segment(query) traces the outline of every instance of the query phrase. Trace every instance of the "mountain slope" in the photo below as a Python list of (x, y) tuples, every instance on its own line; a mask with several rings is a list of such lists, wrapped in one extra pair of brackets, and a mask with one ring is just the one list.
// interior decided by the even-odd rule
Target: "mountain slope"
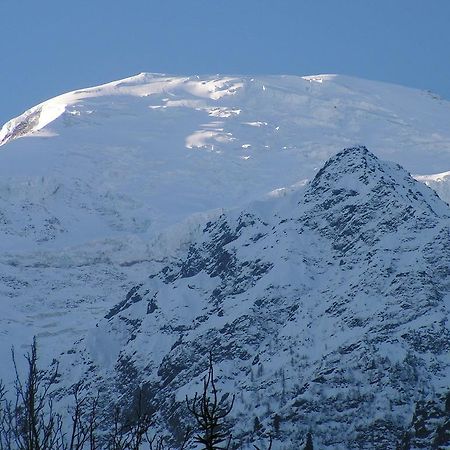
[[(65, 94), (38, 105), (4, 125), (0, 132), (0, 268), (1, 334), (0, 355), (8, 356), (12, 342), (19, 346), (27, 345), (35, 333), (44, 342), (49, 356), (62, 350), (62, 344), (94, 325), (103, 312), (119, 301), (121, 293), (150, 271), (160, 255), (149, 243), (157, 234), (184, 221), (193, 221), (192, 215), (215, 217), (224, 208), (242, 206), (275, 190), (272, 195), (280, 195), (293, 184), (313, 178), (318, 169), (337, 149), (361, 143), (370, 146), (377, 155), (400, 163), (413, 173), (442, 173), (450, 169), (450, 104), (427, 92), (338, 75), (245, 77), (233, 76), (202, 76), (180, 77), (144, 73), (127, 79)], [(448, 201), (447, 182), (441, 182), (438, 191)], [(9, 370), (0, 368), (0, 376), (6, 377)]]
[(208, 350), (212, 350), (219, 382), (225, 392), (236, 392), (233, 435), (244, 443), (251, 433), (255, 416), (270, 431), (276, 413), (281, 417), (281, 427), (275, 442), (278, 449), (296, 449), (309, 429), (313, 429), (318, 448), (341, 449), (391, 449), (411, 423), (416, 403), (446, 393), (450, 378), (450, 333), (448, 321), (450, 304), (450, 209), (433, 191), (410, 177), (400, 166), (380, 161), (363, 147), (348, 148), (330, 159), (307, 186), (228, 212), (193, 229), (171, 261), (141, 280), (82, 341), (60, 358), (67, 377), (85, 377), (92, 383), (104, 383), (110, 389), (127, 397), (138, 384), (144, 383), (155, 407), (161, 412), (160, 423), (165, 429), (184, 422), (183, 398), (197, 390), (206, 366)]
[[(177, 77), (144, 73), (131, 78), (65, 94), (43, 103), (5, 124), (0, 132), (0, 185), (3, 231), (9, 238), (0, 241), (2, 251), (64, 248), (106, 238), (120, 239), (129, 234), (148, 237), (168, 226), (178, 223), (193, 214), (219, 208), (243, 205), (277, 188), (287, 187), (304, 179), (312, 179), (316, 171), (336, 149), (362, 143), (373, 148), (377, 155), (397, 162), (413, 173), (440, 173), (450, 169), (450, 104), (423, 92), (391, 85), (332, 75), (309, 77)], [(446, 190), (440, 189), (446, 200)]]
[[(249, 214), (258, 218), (260, 230), (251, 236), (260, 245), (270, 238), (266, 223), (275, 226), (272, 212), (287, 220), (297, 203), (278, 202), (284, 198), (294, 198), (335, 150), (360, 143), (368, 144), (378, 156), (401, 163), (411, 173), (442, 174), (450, 169), (450, 105), (430, 93), (337, 75), (250, 77), (199, 76), (181, 77), (142, 73), (134, 77), (70, 93), (49, 100), (5, 124), (0, 133), (0, 358), (8, 361), (12, 344), (21, 354), (36, 334), (42, 350), (40, 363), (47, 364), (80, 337), (93, 334), (101, 349), (103, 336), (92, 333), (98, 321), (124, 299), (124, 294), (167, 266), (176, 273), (183, 257), (185, 275), (195, 271), (183, 252), (194, 241), (203, 239), (198, 227), (207, 222), (227, 221), (233, 239), (238, 226), (232, 212), (222, 216), (223, 208), (247, 209), (247, 204), (269, 194), (270, 202), (254, 203)], [(219, 249), (228, 236), (217, 236), (221, 263), (214, 262), (214, 249), (198, 249), (209, 271), (205, 282), (218, 289), (226, 285), (226, 293), (248, 289), (249, 295), (272, 273), (274, 287), (287, 291), (300, 272), (308, 277), (307, 287), (297, 285), (290, 295), (299, 299), (304, 289), (324, 283), (323, 296), (330, 295), (338, 306), (333, 286), (326, 288), (335, 275), (345, 282), (347, 275), (331, 261), (330, 252), (345, 251), (346, 239), (336, 237), (324, 244), (296, 245), (297, 227), (284, 230), (294, 241), (284, 241), (287, 254), (305, 254), (305, 262), (292, 265), (289, 261), (274, 273), (269, 256), (278, 261), (283, 257), (266, 252), (276, 241), (241, 260), (228, 260), (228, 252)], [(430, 267), (438, 274), (445, 274), (446, 249), (445, 226), (442, 232), (428, 235)], [(368, 246), (377, 244), (377, 229), (369, 227), (372, 218), (385, 231), (391, 226), (372, 211), (357, 211)], [(448, 201), (448, 178), (431, 175), (421, 179), (437, 188), (443, 199)], [(434, 276), (423, 262), (423, 273), (407, 279), (410, 287), (434, 284)], [(404, 263), (415, 270), (416, 264), (408, 249), (394, 264), (385, 263), (387, 273)], [(214, 273), (224, 271), (221, 265), (236, 267), (231, 287)], [(361, 271), (351, 286), (367, 283), (372, 290), (375, 282)], [(339, 233), (344, 225), (322, 223), (324, 233)], [(0, 378), (10, 379), (14, 370), (7, 364), (0, 365)], [(409, 205), (412, 196), (405, 190), (394, 206)], [(187, 288), (186, 301), (198, 297), (198, 290)], [(431, 211), (429, 220), (422, 214), (417, 226), (434, 220)], [(290, 314), (279, 310), (280, 320)], [(408, 214), (398, 213), (406, 219), (412, 228)], [(313, 308), (305, 314), (321, 313)], [(240, 281), (238, 272), (248, 275)], [(123, 342), (119, 340), (116, 349), (121, 350)]]

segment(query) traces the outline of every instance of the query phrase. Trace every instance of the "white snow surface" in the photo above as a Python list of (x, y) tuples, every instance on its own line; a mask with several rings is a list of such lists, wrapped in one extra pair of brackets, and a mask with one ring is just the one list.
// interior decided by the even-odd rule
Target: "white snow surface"
[[(450, 201), (450, 103), (430, 93), (394, 85), (338, 75), (294, 76), (177, 76), (142, 73), (136, 76), (99, 86), (67, 93), (40, 104), (5, 124), (0, 131), (0, 356), (6, 361), (13, 344), (21, 353), (37, 334), (44, 364), (82, 336), (89, 335), (109, 308), (122, 300), (125, 292), (162, 264), (171, 260), (207, 218), (217, 218), (224, 208), (240, 208), (267, 195), (273, 202), (291, 192), (312, 178), (328, 158), (343, 148), (363, 144), (380, 157), (400, 164), (413, 174), (432, 174), (416, 177), (437, 190), (444, 200)], [(0, 379), (11, 377), (11, 368), (6, 364), (0, 368)]]
[[(96, 87), (74, 91), (46, 101), (5, 124), (0, 131), (0, 260), (3, 267), (2, 301), (9, 305), (0, 321), (4, 347), (28, 341), (31, 332), (41, 334), (42, 321), (34, 319), (34, 315), (48, 310), (48, 302), (55, 302), (52, 308), (64, 318), (52, 322), (50, 329), (77, 329), (66, 304), (86, 304), (85, 296), (75, 301), (80, 291), (65, 293), (55, 287), (56, 280), (67, 288), (85, 267), (90, 276), (98, 271), (98, 281), (85, 284), (89, 298), (109, 297), (104, 288), (95, 288), (105, 274), (102, 264), (121, 278), (124, 271), (116, 267), (148, 259), (147, 243), (155, 234), (192, 216), (223, 208), (241, 206), (272, 191), (280, 190), (313, 176), (326, 159), (340, 149), (360, 143), (368, 146), (376, 155), (399, 163), (413, 173), (441, 173), (450, 169), (450, 104), (429, 93), (393, 85), (336, 75), (243, 77), (239, 76), (176, 76), (142, 73), (135, 76)], [(16, 329), (16, 312), (33, 311), (26, 315), (29, 333), (10, 335)], [(25, 287), (33, 277), (39, 280), (39, 289)], [(67, 269), (57, 276), (54, 267)], [(65, 279), (72, 269), (78, 273)]]
[[(450, 208), (430, 189), (416, 181), (398, 165), (382, 162), (363, 147), (349, 148), (330, 159), (310, 183), (230, 211), (190, 229), (189, 245), (179, 250), (170, 261), (162, 261), (124, 297), (89, 334), (62, 357), (63, 380), (81, 377), (102, 386), (102, 382), (129, 399), (134, 385), (145, 382), (167, 425), (174, 399), (181, 405), (199, 389), (205, 369), (207, 350), (212, 349), (222, 392), (236, 392), (234, 437), (249, 435), (255, 414), (269, 431), (274, 412), (283, 416), (282, 433), (276, 438), (276, 450), (297, 449), (308, 429), (313, 429), (318, 447), (333, 450), (367, 449), (385, 450), (411, 422), (416, 401), (447, 391), (450, 377), (449, 339), (450, 291), (448, 272), (450, 265)], [(183, 414), (176, 426), (183, 427)]]
[[(67, 93), (38, 105), (4, 125), (0, 132), (0, 187), (3, 199), (18, 205), (27, 202), (40, 211), (33, 211), (31, 223), (21, 224), (23, 214), (18, 206), (7, 211), (5, 221), (18, 230), (28, 225), (32, 232), (17, 232), (0, 241), (1, 252), (34, 251), (42, 248), (56, 250), (105, 238), (120, 239), (125, 235), (150, 236), (197, 213), (242, 205), (267, 193), (313, 177), (317, 169), (333, 154), (340, 149), (360, 144), (366, 145), (379, 157), (397, 162), (412, 173), (439, 173), (450, 170), (450, 104), (428, 93), (398, 86), (336, 75), (249, 77), (181, 77), (142, 73), (136, 76), (95, 87)], [(56, 218), (61, 222), (49, 225)]]
[(446, 171), (448, 172), (439, 173), (431, 175), (416, 175), (415, 178), (419, 181), (424, 183), (433, 189), (438, 193), (440, 197), (450, 203), (450, 171)]

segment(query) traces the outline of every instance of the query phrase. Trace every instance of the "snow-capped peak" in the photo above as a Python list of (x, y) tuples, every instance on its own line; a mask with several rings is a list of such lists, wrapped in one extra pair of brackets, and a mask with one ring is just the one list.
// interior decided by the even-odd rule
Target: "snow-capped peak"
[(178, 252), (164, 258), (124, 296), (76, 347), (62, 356), (61, 370), (70, 378), (73, 365), (84, 369), (83, 376), (97, 386), (101, 379), (107, 388), (127, 398), (138, 384), (145, 384), (151, 402), (158, 407), (161, 429), (170, 430), (176, 416), (177, 428), (184, 423), (183, 407), (186, 394), (190, 396), (198, 389), (206, 367), (206, 355), (212, 350), (218, 382), (225, 392), (238, 392), (233, 413), (233, 435), (244, 441), (251, 435), (255, 415), (269, 432), (275, 413), (281, 417), (283, 426), (274, 439), (278, 448), (297, 448), (308, 430), (312, 430), (321, 449), (367, 448), (385, 450), (402, 435), (412, 422), (415, 403), (425, 396), (436, 401), (446, 391), (450, 367), (448, 316), (450, 312), (448, 270), (450, 262), (449, 208), (428, 188), (410, 177), (401, 167), (380, 160), (363, 147), (347, 148), (330, 159), (306, 188), (258, 203), (258, 208), (246, 207), (227, 211), (187, 232), (188, 238)]
[(324, 205), (336, 203), (338, 198), (343, 195), (363, 197), (367, 200), (375, 196), (381, 197), (389, 192), (389, 196), (396, 199), (406, 207), (414, 204), (414, 208), (428, 210), (434, 214), (444, 215), (448, 214), (447, 206), (436, 194), (433, 190), (428, 188), (421, 183), (417, 183), (412, 179), (410, 174), (397, 164), (381, 161), (363, 145), (345, 149), (329, 159), (312, 180), (307, 189), (306, 200), (314, 199)]
[(190, 97), (206, 98), (217, 100), (225, 96), (234, 94), (242, 85), (242, 81), (232, 77), (208, 78), (202, 80), (198, 77), (178, 77), (161, 74), (143, 72), (137, 75), (98, 86), (69, 92), (44, 102), (34, 107), (6, 123), (0, 130), (0, 146), (20, 137), (28, 136), (41, 130), (53, 122), (66, 112), (70, 114), (75, 114), (76, 106), (87, 100), (108, 96), (115, 97), (119, 96), (140, 97), (146, 97), (166, 92), (170, 95), (179, 91)]
[[(414, 181), (394, 164), (399, 163), (412, 173), (443, 173), (450, 170), (450, 103), (422, 91), (343, 76), (177, 76), (143, 73), (131, 78), (72, 92), (47, 101), (6, 124), (0, 133), (0, 253), (1, 330), (0, 357), (7, 361), (11, 345), (26, 346), (36, 334), (46, 350), (43, 362), (67, 350), (66, 344), (87, 335), (99, 358), (112, 364), (128, 335), (120, 331), (134, 323), (111, 318), (117, 328), (112, 331), (100, 320), (108, 310), (134, 315), (133, 307), (113, 309), (122, 301), (131, 306), (137, 297), (126, 298), (123, 292), (142, 283), (159, 291), (157, 300), (166, 348), (153, 347), (155, 358), (170, 353), (160, 374), (169, 384), (173, 359), (189, 367), (189, 355), (177, 354), (177, 339), (191, 333), (192, 319), (206, 327), (213, 323), (212, 338), (226, 321), (232, 324), (222, 332), (226, 339), (230, 329), (254, 336), (246, 350), (236, 339), (230, 349), (244, 358), (261, 341), (261, 365), (281, 368), (291, 360), (276, 360), (290, 346), (324, 357), (323, 361), (313, 359), (310, 373), (299, 355), (291, 355), (296, 368), (288, 373), (296, 399), (276, 406), (284, 417), (298, 416), (304, 393), (311, 412), (321, 407), (311, 402), (323, 379), (332, 378), (340, 389), (339, 375), (355, 384), (392, 377), (385, 384), (392, 387), (403, 376), (412, 384), (416, 361), (426, 357), (415, 349), (446, 348), (444, 328), (448, 287), (448, 210), (430, 190)], [(378, 401), (356, 402), (361, 421), (380, 404), (385, 412), (386, 395), (359, 388), (345, 397), (348, 402), (369, 394)], [(259, 385), (244, 384), (247, 406), (261, 401), (250, 397), (256, 392), (273, 393), (276, 386), (263, 377)], [(153, 303), (142, 288), (135, 306), (146, 322), (152, 322)], [(149, 348), (148, 335), (156, 328), (142, 324), (143, 333), (123, 351), (127, 354)], [(356, 143), (364, 143), (378, 156), (395, 163), (380, 163)], [(357, 375), (356, 381), (336, 363), (340, 357)], [(395, 398), (406, 417), (411, 412), (404, 398)], [(378, 356), (374, 364), (366, 358), (374, 346)], [(260, 364), (236, 366), (248, 374)], [(323, 163), (341, 148), (349, 148), (333, 158), (322, 171)], [(437, 355), (436, 367), (443, 371), (445, 357)], [(412, 319), (418, 322), (402, 331), (399, 327)], [(385, 355), (398, 355), (398, 364), (386, 360)], [(267, 201), (256, 201), (269, 192), (277, 192)], [(172, 322), (185, 321), (183, 327), (171, 329)], [(277, 343), (271, 340), (271, 330), (279, 331)], [(319, 430), (325, 443), (334, 438)], [(269, 421), (261, 407), (256, 414)], [(326, 349), (323, 337), (333, 336)], [(296, 327), (283, 326), (299, 318)], [(406, 399), (414, 389), (410, 385), (405, 392)], [(307, 178), (313, 182), (298, 190)], [(192, 369), (199, 374), (201, 362)], [(435, 387), (440, 383), (424, 379)]]

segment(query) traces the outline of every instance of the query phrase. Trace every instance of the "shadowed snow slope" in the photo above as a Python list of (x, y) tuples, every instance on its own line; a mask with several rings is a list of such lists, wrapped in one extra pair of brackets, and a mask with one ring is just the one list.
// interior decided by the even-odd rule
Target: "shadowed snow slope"
[[(272, 196), (283, 195), (291, 185), (314, 177), (317, 170), (337, 149), (360, 143), (367, 145), (378, 155), (401, 164), (413, 173), (441, 173), (450, 170), (450, 104), (428, 93), (387, 84), (334, 75), (304, 77), (282, 76), (260, 77), (178, 77), (145, 73), (101, 86), (68, 93), (43, 103), (7, 123), (0, 133), (0, 212), (0, 296), (2, 312), (0, 316), (0, 355), (8, 354), (12, 342), (19, 346), (29, 343), (36, 333), (50, 353), (94, 324), (104, 311), (158, 259), (159, 248), (147, 243), (167, 227), (183, 228), (181, 221), (196, 221), (191, 215), (214, 215), (220, 208), (241, 206), (272, 191)], [(439, 183), (439, 192), (448, 199), (445, 181)], [(177, 239), (173, 238), (163, 246), (176, 246)]]
[(207, 367), (207, 352), (212, 348), (217, 375), (224, 392), (236, 392), (233, 435), (244, 442), (257, 416), (266, 430), (270, 432), (275, 413), (281, 417), (281, 429), (275, 440), (276, 449), (298, 449), (307, 431), (312, 429), (319, 449), (391, 449), (410, 424), (418, 400), (438, 400), (449, 386), (450, 334), (448, 319), (450, 311), (450, 209), (431, 189), (411, 178), (400, 166), (380, 161), (363, 147), (345, 149), (330, 159), (307, 186), (225, 213), (196, 228), (170, 263), (161, 263), (159, 269), (142, 278), (83, 340), (61, 358), (64, 373), (99, 383), (101, 379), (109, 389), (126, 398), (138, 384), (145, 383), (152, 402), (161, 412), (161, 426), (168, 429), (176, 423), (178, 432), (186, 416), (183, 405), (185, 395), (193, 396)]
[[(207, 325), (213, 310), (217, 320), (232, 324), (236, 314), (236, 330), (255, 329), (249, 335), (259, 340), (259, 331), (273, 326), (267, 316), (284, 323), (292, 315), (298, 321), (296, 301), (303, 315), (299, 326), (308, 329), (305, 320), (323, 316), (312, 329), (311, 341), (326, 366), (326, 350), (315, 336), (345, 327), (354, 312), (357, 325), (392, 307), (398, 309), (397, 320), (414, 320), (414, 302), (427, 305), (428, 294), (443, 302), (446, 251), (445, 204), (395, 166), (379, 164), (375, 157), (361, 149), (334, 157), (320, 173), (317, 171), (338, 149), (366, 144), (376, 156), (399, 163), (413, 174), (435, 174), (417, 177), (436, 189), (444, 200), (449, 200), (450, 140), (450, 104), (427, 92), (337, 75), (244, 77), (236, 76), (201, 76), (181, 77), (144, 73), (131, 78), (68, 93), (42, 103), (2, 126), (0, 137), (0, 358), (7, 361), (12, 343), (21, 352), (37, 334), (44, 365), (82, 336), (102, 370), (114, 370), (119, 352), (129, 352), (127, 325), (117, 320), (125, 292), (146, 282), (147, 274), (154, 274), (160, 298), (175, 299), (174, 307), (165, 306), (170, 317)], [(113, 339), (105, 327), (94, 327), (109, 310), (115, 327), (124, 326), (124, 335), (115, 332)], [(154, 348), (155, 358), (165, 358), (174, 342), (168, 325), (168, 339)], [(357, 312), (342, 307), (352, 295), (365, 296)], [(177, 287), (184, 297), (171, 297), (172, 287), (193, 274), (196, 282)], [(294, 333), (291, 344), (298, 353), (308, 339)], [(418, 295), (396, 304), (396, 292), (405, 289)], [(11, 378), (12, 369), (6, 363), (0, 367), (0, 378)], [(261, 306), (270, 298), (269, 310), (248, 303), (257, 294)], [(156, 382), (173, 386), (162, 368)], [(227, 249), (240, 239), (246, 242), (231, 254)], [(327, 310), (342, 314), (331, 325)], [(248, 309), (257, 311), (256, 319), (245, 319)], [(240, 225), (236, 211), (245, 211)], [(102, 345), (109, 345), (110, 353), (102, 352)], [(258, 395), (249, 384), (248, 395)], [(320, 371), (315, 362), (310, 374)], [(199, 366), (194, 360), (192, 370), (199, 372)], [(371, 302), (381, 292), (382, 301)], [(404, 404), (405, 418), (411, 403)], [(278, 367), (286, 363), (284, 352)], [(138, 339), (147, 339), (148, 330)], [(323, 433), (323, 443), (331, 440)]]
[(439, 173), (450, 170), (450, 104), (424, 92), (392, 85), (333, 75), (309, 77), (278, 76), (257, 78), (241, 77), (177, 77), (142, 73), (134, 77), (97, 87), (71, 92), (47, 101), (5, 124), (0, 133), (0, 201), (5, 203), (2, 212), (9, 239), (0, 241), (0, 251), (43, 248), (60, 249), (108, 237), (114, 239), (129, 234), (149, 236), (198, 212), (242, 205), (275, 189), (289, 186), (303, 179), (312, 179), (316, 171), (337, 149), (358, 144), (368, 145), (378, 156), (397, 162), (413, 173)]

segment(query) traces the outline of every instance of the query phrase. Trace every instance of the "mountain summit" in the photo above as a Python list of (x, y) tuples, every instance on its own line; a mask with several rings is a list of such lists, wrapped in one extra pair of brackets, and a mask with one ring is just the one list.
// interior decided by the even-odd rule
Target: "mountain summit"
[[(36, 106), (3, 126), (0, 133), (0, 253), (1, 328), (6, 339), (0, 340), (0, 355), (7, 359), (12, 341), (26, 346), (36, 334), (48, 350), (48, 359), (64, 349), (64, 345), (91, 329), (103, 314), (121, 299), (122, 291), (133, 286), (159, 265), (154, 262), (179, 246), (186, 224), (217, 217), (223, 208), (242, 208), (268, 194), (275, 199), (313, 179), (325, 162), (338, 149), (365, 143), (380, 157), (398, 162), (413, 173), (425, 173), (421, 180), (433, 186), (445, 200), (450, 200), (447, 173), (450, 168), (450, 103), (429, 93), (392, 85), (337, 75), (297, 76), (175, 76), (143, 73), (130, 78), (67, 93)], [(168, 237), (167, 229), (172, 229), (170, 242), (149, 245), (161, 233)], [(0, 367), (0, 377), (6, 377), (8, 372)]]
[[(450, 139), (450, 103), (428, 92), (338, 75), (297, 76), (177, 76), (144, 73), (97, 87), (76, 90), (44, 102), (5, 124), (0, 130), (0, 358), (8, 360), (11, 347), (26, 348), (35, 334), (42, 349), (41, 362), (44, 366), (59, 358), (67, 380), (84, 376), (93, 384), (93, 375), (112, 392), (127, 394), (117, 387), (146, 382), (155, 405), (161, 406), (160, 427), (167, 429), (182, 415), (176, 407), (195, 388), (205, 369), (205, 352), (213, 347), (222, 391), (242, 392), (234, 410), (235, 436), (247, 439), (255, 415), (268, 432), (276, 413), (281, 420), (277, 445), (292, 450), (311, 428), (320, 448), (383, 448), (407, 429), (435, 430), (416, 405), (435, 401), (434, 414), (448, 383), (449, 214), (447, 205), (399, 166), (378, 159), (394, 161), (437, 190), (443, 199), (449, 201)], [(0, 377), (9, 382), (13, 372), (7, 364), (0, 366)]]
[[(185, 422), (183, 398), (197, 389), (206, 368), (208, 352), (212, 351), (219, 383), (224, 393), (237, 393), (233, 416), (233, 436), (243, 444), (252, 432), (255, 416), (265, 432), (271, 432), (275, 415), (280, 425), (275, 437), (276, 448), (297, 448), (311, 429), (320, 449), (392, 449), (405, 433), (409, 432), (423, 401), (439, 403), (448, 391), (450, 360), (449, 299), (450, 236), (449, 207), (430, 189), (415, 180), (398, 165), (382, 162), (364, 147), (348, 148), (331, 158), (307, 185), (226, 213), (187, 230), (181, 248), (159, 260), (159, 268), (142, 278), (87, 336), (60, 359), (69, 379), (73, 363), (85, 368), (85, 378), (125, 397), (138, 385), (145, 384), (150, 400), (160, 413), (160, 426), (166, 430)], [(428, 428), (429, 443), (437, 429)], [(419, 443), (424, 434), (411, 437)]]

